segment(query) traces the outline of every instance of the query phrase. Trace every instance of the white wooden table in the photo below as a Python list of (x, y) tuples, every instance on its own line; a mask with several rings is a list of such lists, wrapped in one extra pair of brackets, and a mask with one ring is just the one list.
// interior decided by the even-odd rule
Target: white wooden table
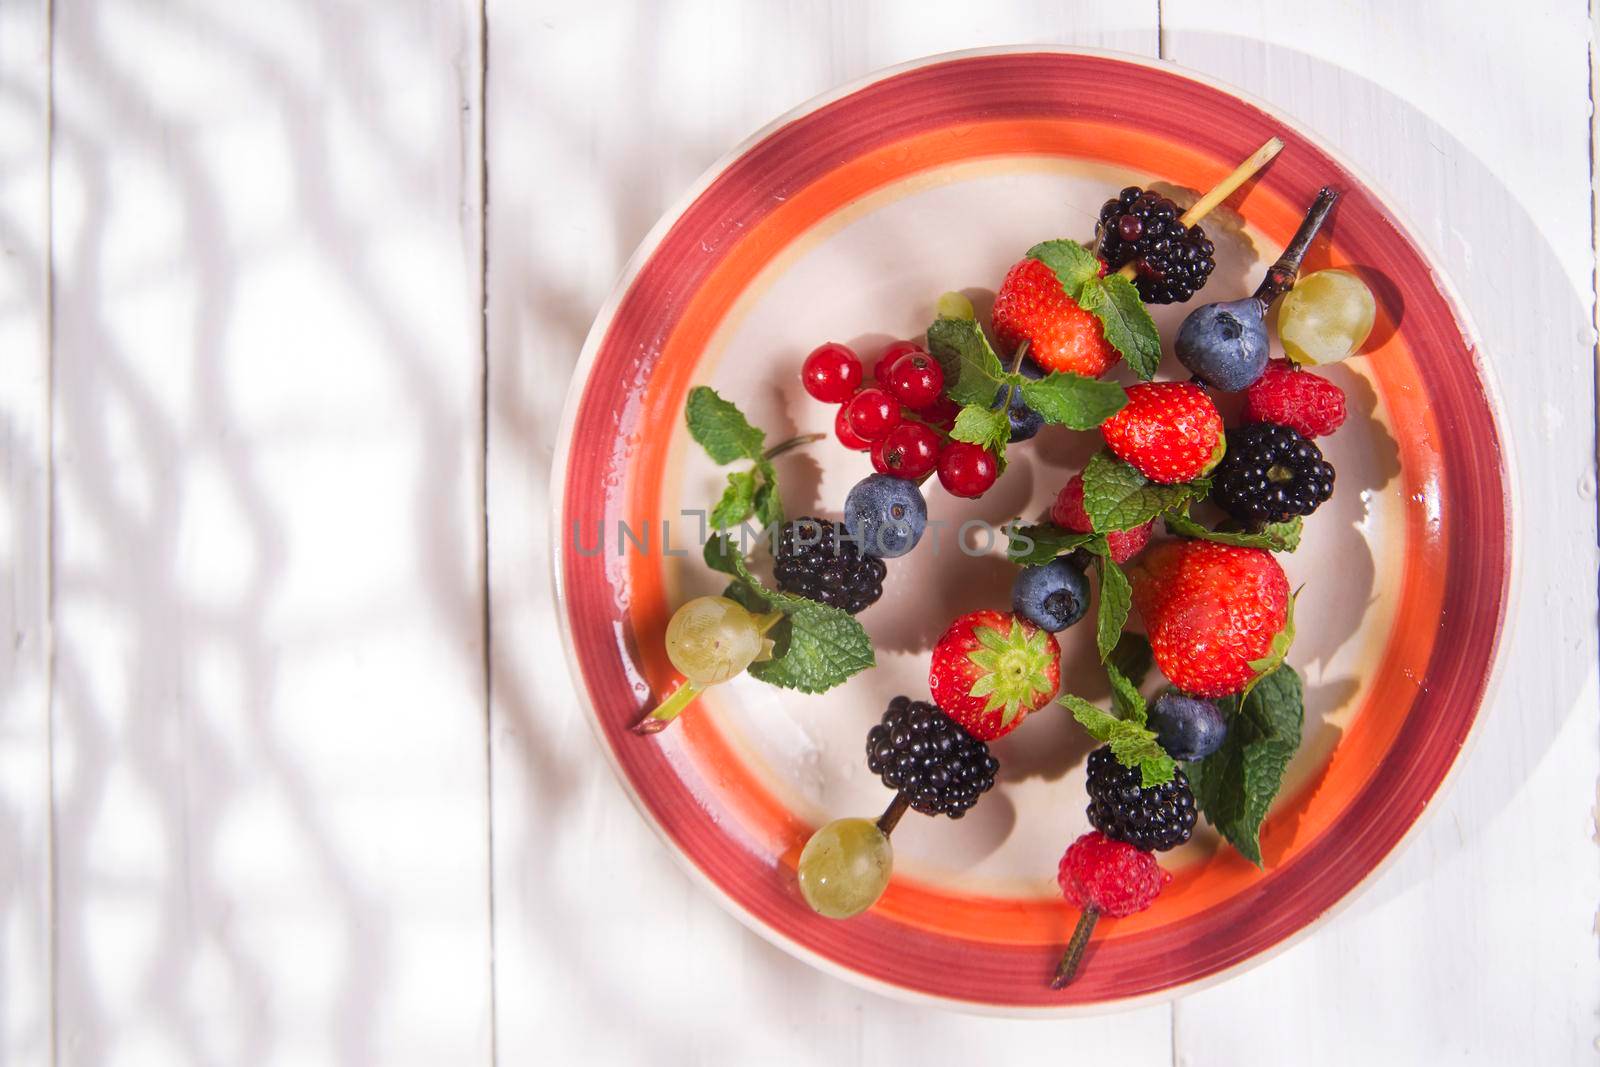
[[(1272, 1064), (1592, 1063), (1600, 1030), (1596, 537), (1590, 13), (1577, 4), (1083, 0), (1077, 3), (559, 3), (548, 0), (55, 0), (0, 0), (0, 604), (11, 638), (0, 643), (0, 1060), (7, 1064), (950, 1063)], [(1030, 40), (1107, 47), (1170, 59), (1242, 86), (1320, 131), (1393, 195), (1455, 276), (1500, 379), (1519, 468), (1525, 555), (1500, 692), (1447, 800), (1394, 866), (1332, 924), (1249, 974), (1171, 1005), (1067, 1024), (984, 1019), (895, 1004), (819, 975), (749, 933), (688, 882), (622, 796), (580, 714), (558, 647), (548, 573), (548, 467), (566, 382), (589, 323), (632, 248), (704, 167), (769, 118), (838, 83), (926, 53)]]

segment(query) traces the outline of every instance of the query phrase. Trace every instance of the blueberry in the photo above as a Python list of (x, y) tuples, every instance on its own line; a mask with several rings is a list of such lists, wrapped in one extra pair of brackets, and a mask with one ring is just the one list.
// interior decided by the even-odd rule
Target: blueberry
[(1021, 569), (1014, 581), (1012, 595), (1013, 610), (1021, 617), (1052, 633), (1061, 631), (1081, 619), (1087, 612), (1090, 594), (1089, 583), (1083, 571), (1065, 558), (1058, 558), (1049, 564)]
[(1148, 717), (1150, 727), (1156, 731), (1159, 744), (1176, 760), (1189, 761), (1202, 759), (1217, 751), (1225, 740), (1228, 727), (1222, 714), (1214, 702), (1184, 695), (1176, 690), (1168, 690), (1160, 695), (1150, 709)]
[(1176, 355), (1183, 366), (1209, 386), (1225, 392), (1240, 392), (1255, 382), (1265, 370), (1269, 355), (1269, 340), (1264, 320), (1265, 306), (1261, 300), (1249, 299), (1205, 305), (1191, 312), (1182, 323), (1175, 342)]
[[(996, 407), (1007, 400), (1005, 393), (1010, 392), (1008, 411), (1010, 426), (1009, 441), (1013, 443), (1029, 440), (1037, 434), (1044, 424), (1043, 416), (1026, 404), (1020, 391), (1003, 386), (996, 392), (993, 403)], [(1039, 380), (1046, 376), (1046, 372), (1040, 368), (1032, 361), (1024, 357), (1018, 368), (1023, 377), (1033, 380)]]
[(895, 558), (910, 552), (923, 535), (927, 517), (926, 503), (918, 487), (911, 481), (875, 473), (858, 482), (848, 494), (844, 508), (844, 522), (847, 530), (863, 553), (882, 558)]
[(1044, 423), (1043, 417), (1024, 402), (1020, 389), (1007, 385), (1001, 385), (997, 391), (993, 403), (995, 407), (1007, 402), (1006, 394), (1009, 393), (1008, 413), (1010, 425), (1009, 441), (1013, 443), (1029, 440), (1036, 435)]

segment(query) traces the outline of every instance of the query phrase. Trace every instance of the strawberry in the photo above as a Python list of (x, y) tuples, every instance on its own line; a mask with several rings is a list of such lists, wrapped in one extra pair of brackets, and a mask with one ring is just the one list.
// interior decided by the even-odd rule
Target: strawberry
[(1127, 405), (1101, 425), (1101, 432), (1111, 451), (1153, 482), (1165, 484), (1187, 482), (1217, 466), (1226, 448), (1221, 416), (1203, 387), (1187, 382), (1137, 383), (1127, 388)]
[(1060, 649), (1052, 635), (1013, 614), (982, 610), (958, 617), (941, 636), (931, 655), (929, 685), (934, 702), (973, 736), (986, 742), (1014, 730), (1026, 715), (1045, 705), (1056, 695), (1060, 682)]
[[(1092, 533), (1092, 524), (1084, 505), (1084, 483), (1082, 473), (1075, 475), (1060, 491), (1050, 511), (1051, 522), (1062, 528), (1077, 533)], [(1114, 531), (1106, 534), (1108, 550), (1113, 563), (1122, 564), (1143, 549), (1151, 539), (1154, 523), (1153, 519), (1128, 531)]]
[(1068, 296), (1056, 274), (1044, 262), (1026, 257), (1010, 269), (995, 299), (991, 321), (999, 341), (1010, 351), (1027, 341), (1029, 358), (1046, 370), (1067, 372), (1098, 378), (1122, 357), (1106, 339), (1101, 321)]
[(1158, 668), (1178, 689), (1195, 696), (1213, 699), (1236, 693), (1280, 664), (1293, 635), (1291, 598), (1287, 578), (1278, 562), (1268, 551), (1197, 540), (1171, 541), (1155, 547), (1130, 569), (1133, 603), (1144, 620)]
[(1346, 417), (1346, 397), (1338, 385), (1287, 360), (1272, 360), (1260, 378), (1247, 389), (1245, 420), (1250, 423), (1267, 422), (1290, 427), (1308, 438), (1331, 434), (1342, 425)]

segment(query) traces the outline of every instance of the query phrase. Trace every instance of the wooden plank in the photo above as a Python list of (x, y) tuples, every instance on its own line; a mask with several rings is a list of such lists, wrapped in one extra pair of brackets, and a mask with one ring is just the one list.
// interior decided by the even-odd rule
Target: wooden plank
[(113, 0), (55, 6), (55, 306), (56, 692), (54, 714), (60, 1063), (489, 1063), (492, 1038), (481, 548), (480, 25), (475, 6), (440, 0), (360, 5), (163, 5)]
[(1588, 24), (1577, 4), (1435, 4), (1240, 5), (1220, 1), (1165, 5), (1165, 55), (1250, 90), (1322, 133), (1390, 194), (1436, 254), (1477, 322), (1486, 360), (1498, 377), (1520, 476), (1521, 595), (1508, 623), (1503, 678), (1447, 798), (1393, 864), (1342, 916), (1306, 942), (1247, 975), (1180, 1003), (1174, 1023), (1178, 1061), (1191, 1067), (1245, 1063), (1586, 1063), (1594, 1060), (1600, 978), (1593, 924), (1600, 883), (1592, 835), (1597, 774), (1595, 660), (1594, 378)]
[(1171, 1063), (1168, 1007), (1048, 1027), (907, 1006), (865, 993), (796, 962), (735, 922), (681, 872), (624, 797), (582, 716), (561, 652), (549, 577), (549, 468), (568, 378), (589, 324), (626, 260), (651, 225), (715, 159), (761, 125), (809, 97), (884, 66), (943, 51), (1028, 40), (1071, 42), (1154, 54), (1155, 3), (1001, 3), (978, 8), (928, 4), (729, 5), (701, 1), (643, 6), (490, 0), (489, 9), (489, 468), (498, 1049), (503, 1062), (686, 1063), (1030, 1062), (1047, 1053), (1131, 1065)]
[(48, 168), (49, 24), (44, 0), (27, 0), (0, 6), (0, 635), (0, 837), (0, 1063), (44, 1063), (51, 1057), (51, 946), (49, 728), (50, 650), (49, 615), (49, 493)]

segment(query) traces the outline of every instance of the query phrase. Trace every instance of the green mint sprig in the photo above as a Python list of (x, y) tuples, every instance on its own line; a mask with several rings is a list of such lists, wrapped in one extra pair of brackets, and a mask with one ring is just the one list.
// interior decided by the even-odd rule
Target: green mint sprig
[(927, 330), (927, 346), (944, 371), (950, 398), (962, 406), (950, 435), (953, 439), (972, 443), (993, 451), (1002, 465), (1009, 436), (1009, 417), (1006, 410), (1014, 390), (1047, 421), (1080, 430), (1094, 429), (1126, 404), (1126, 392), (1117, 384), (1055, 371), (1040, 379), (1030, 379), (1001, 362), (975, 319), (939, 318)]
[(1171, 512), (1162, 516), (1169, 531), (1175, 535), (1241, 547), (1264, 549), (1273, 552), (1293, 552), (1298, 548), (1303, 530), (1303, 518), (1296, 515), (1286, 522), (1267, 524), (1257, 531), (1242, 532), (1211, 530), (1181, 512)]
[(1007, 556), (1011, 561), (1023, 566), (1045, 565), (1061, 555), (1086, 545), (1100, 535), (1080, 533), (1065, 530), (1050, 523), (1043, 523), (1020, 526), (1013, 523), (1006, 527), (1008, 538)]
[(702, 446), (713, 461), (721, 466), (747, 459), (754, 462), (749, 469), (730, 472), (722, 495), (709, 514), (711, 526), (723, 530), (733, 528), (754, 516), (764, 529), (783, 524), (784, 513), (772, 459), (787, 450), (823, 438), (822, 434), (802, 435), (766, 449), (764, 432), (751, 425), (739, 408), (705, 385), (690, 389), (684, 413), (691, 437)]
[(1133, 283), (1119, 274), (1099, 277), (1100, 263), (1092, 252), (1072, 240), (1062, 239), (1040, 243), (1025, 254), (1049, 266), (1068, 296), (1101, 321), (1106, 339), (1121, 355), (1140, 380), (1151, 380), (1162, 358), (1160, 336)]
[(779, 610), (785, 617), (770, 632), (774, 645), (771, 659), (750, 663), (749, 674), (768, 684), (812, 694), (826, 692), (857, 673), (875, 665), (875, 655), (870, 639), (861, 624), (846, 612), (800, 596), (766, 588), (749, 570), (737, 546), (726, 535), (716, 534), (709, 539), (702, 553), (708, 565), (735, 578), (722, 593), (757, 615)]
[(1103, 451), (1090, 458), (1083, 471), (1084, 489), (1084, 507), (1096, 532), (1110, 532), (1134, 529), (1160, 516), (1186, 509), (1191, 502), (1201, 499), (1209, 492), (1210, 481), (1202, 477), (1186, 483), (1161, 484), (1150, 481), (1130, 465), (1108, 452)]
[(1101, 538), (1087, 545), (1096, 555), (1096, 565), (1100, 584), (1096, 634), (1098, 651), (1102, 660), (1108, 660), (1122, 638), (1132, 604), (1132, 586), (1124, 571), (1111, 558), (1105, 540)]
[(1207, 819), (1236, 849), (1258, 867), (1263, 866), (1259, 837), (1263, 821), (1282, 784), (1287, 765), (1300, 743), (1304, 720), (1303, 685), (1293, 668), (1282, 664), (1265, 677), (1247, 694), (1227, 698), (1218, 703), (1230, 723), (1222, 748), (1206, 758), (1186, 765), (1186, 772), (1199, 809)]
[(1127, 662), (1125, 657), (1113, 656), (1106, 660), (1106, 669), (1111, 686), (1114, 715), (1073, 694), (1063, 695), (1058, 701), (1070, 710), (1078, 722), (1097, 740), (1110, 746), (1113, 755), (1122, 765), (1140, 770), (1142, 787), (1148, 788), (1170, 782), (1176, 772), (1176, 763), (1158, 743), (1155, 732), (1147, 726), (1148, 706), (1138, 689), (1137, 682), (1124, 673), (1118, 661)]

